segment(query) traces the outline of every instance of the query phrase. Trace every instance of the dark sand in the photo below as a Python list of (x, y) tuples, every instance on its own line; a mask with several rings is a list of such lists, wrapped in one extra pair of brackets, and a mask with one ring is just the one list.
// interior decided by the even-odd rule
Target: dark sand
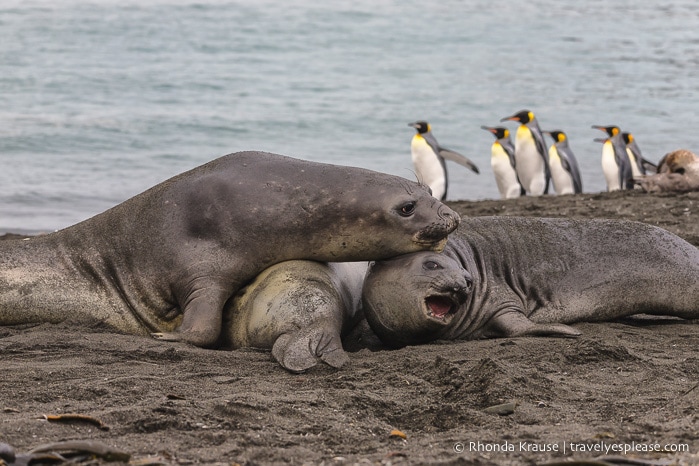
[[(214, 351), (138, 337), (105, 333), (102, 329), (44, 325), (27, 328), (0, 328), (0, 441), (14, 445), (20, 453), (47, 442), (71, 439), (94, 439), (130, 453), (137, 463), (221, 464), (535, 464), (564, 460), (593, 458), (605, 455), (604, 448), (658, 448), (665, 451), (628, 453), (625, 457), (668, 461), (674, 464), (699, 465), (699, 323), (665, 319), (640, 319), (609, 323), (575, 325), (584, 335), (577, 339), (515, 338), (466, 342), (448, 342), (373, 353), (367, 350), (351, 354), (351, 362), (340, 371), (321, 366), (301, 375), (289, 375), (264, 350)], [(658, 225), (699, 246), (699, 192), (681, 195), (651, 195), (634, 192), (494, 201), (449, 203), (463, 215), (504, 215), (630, 218)], [(82, 422), (64, 424), (45, 421), (44, 415), (75, 413), (97, 417), (108, 426), (108, 431)], [(486, 413), (486, 407), (509, 402), (517, 403), (512, 415)], [(389, 435), (394, 428), (403, 432), (407, 439)]]

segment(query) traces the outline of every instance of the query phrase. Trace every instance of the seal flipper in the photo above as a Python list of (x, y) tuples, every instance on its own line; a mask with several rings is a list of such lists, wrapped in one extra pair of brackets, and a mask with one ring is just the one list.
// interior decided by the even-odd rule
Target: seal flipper
[(327, 324), (322, 326), (322, 322), (317, 322), (309, 327), (280, 335), (275, 342), (272, 349), (272, 355), (285, 369), (297, 373), (302, 372), (316, 365), (319, 359), (335, 368), (340, 368), (350, 359), (343, 348), (339, 333), (334, 331), (328, 332)]
[(562, 324), (545, 324), (533, 322), (520, 311), (512, 311), (497, 315), (489, 322), (487, 336), (511, 337), (532, 336), (567, 337), (568, 338), (580, 336), (582, 333), (572, 327)]
[(223, 306), (230, 295), (229, 291), (214, 287), (200, 289), (200, 291), (189, 298), (183, 307), (183, 320), (176, 332), (159, 332), (151, 333), (151, 337), (165, 341), (183, 341), (201, 347), (212, 347), (219, 339), (221, 333)]

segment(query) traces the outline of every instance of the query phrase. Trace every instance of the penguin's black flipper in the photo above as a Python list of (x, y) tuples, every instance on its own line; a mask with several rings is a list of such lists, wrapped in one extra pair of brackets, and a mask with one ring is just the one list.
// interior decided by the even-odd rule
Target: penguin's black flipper
[(575, 157), (570, 148), (566, 146), (557, 148), (561, 157), (561, 161), (563, 168), (571, 174), (575, 194), (576, 193), (582, 193), (583, 188), (582, 183), (582, 178)]
[(475, 173), (479, 174), (479, 170), (477, 166), (469, 159), (462, 155), (454, 151), (440, 147), (438, 154), (444, 158), (444, 159), (452, 161), (470, 169)]
[(641, 158), (641, 162), (647, 173), (651, 174), (656, 173), (657, 173), (658, 167), (657, 165), (644, 158)]
[(531, 133), (535, 143), (537, 151), (542, 158), (544, 163), (545, 178), (546, 186), (545, 184), (544, 194), (548, 194), (550, 183), (551, 185), (551, 173), (548, 158), (548, 151), (544, 137), (537, 120), (533, 119), (527, 125)]

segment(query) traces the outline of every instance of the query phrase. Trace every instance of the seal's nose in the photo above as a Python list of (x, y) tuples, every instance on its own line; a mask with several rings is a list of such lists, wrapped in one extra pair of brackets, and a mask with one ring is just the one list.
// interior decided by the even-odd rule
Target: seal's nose
[(466, 285), (465, 284), (465, 288), (466, 292), (471, 292), (471, 291), (473, 287), (473, 280), (469, 274), (467, 273), (464, 277)]
[(447, 206), (443, 204), (441, 205), (439, 211), (439, 215), (443, 220), (449, 224), (450, 228), (450, 232), (457, 228), (459, 224), (461, 219), (458, 213), (457, 213)]

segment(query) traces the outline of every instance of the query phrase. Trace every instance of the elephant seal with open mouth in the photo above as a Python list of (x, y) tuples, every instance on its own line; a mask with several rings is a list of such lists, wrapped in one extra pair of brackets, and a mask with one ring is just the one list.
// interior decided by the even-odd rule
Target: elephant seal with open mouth
[(675, 316), (687, 319), (699, 318), (699, 249), (665, 230), (638, 222), (607, 220), (580, 220), (503, 217), (464, 218), (456, 232), (452, 233), (443, 252), (417, 252), (373, 263), (368, 271), (363, 290), (363, 310), (371, 327), (386, 345), (401, 346), (438, 340), (473, 339), (488, 337), (543, 335), (573, 337), (581, 333), (566, 324), (585, 321), (605, 321), (640, 313)]

